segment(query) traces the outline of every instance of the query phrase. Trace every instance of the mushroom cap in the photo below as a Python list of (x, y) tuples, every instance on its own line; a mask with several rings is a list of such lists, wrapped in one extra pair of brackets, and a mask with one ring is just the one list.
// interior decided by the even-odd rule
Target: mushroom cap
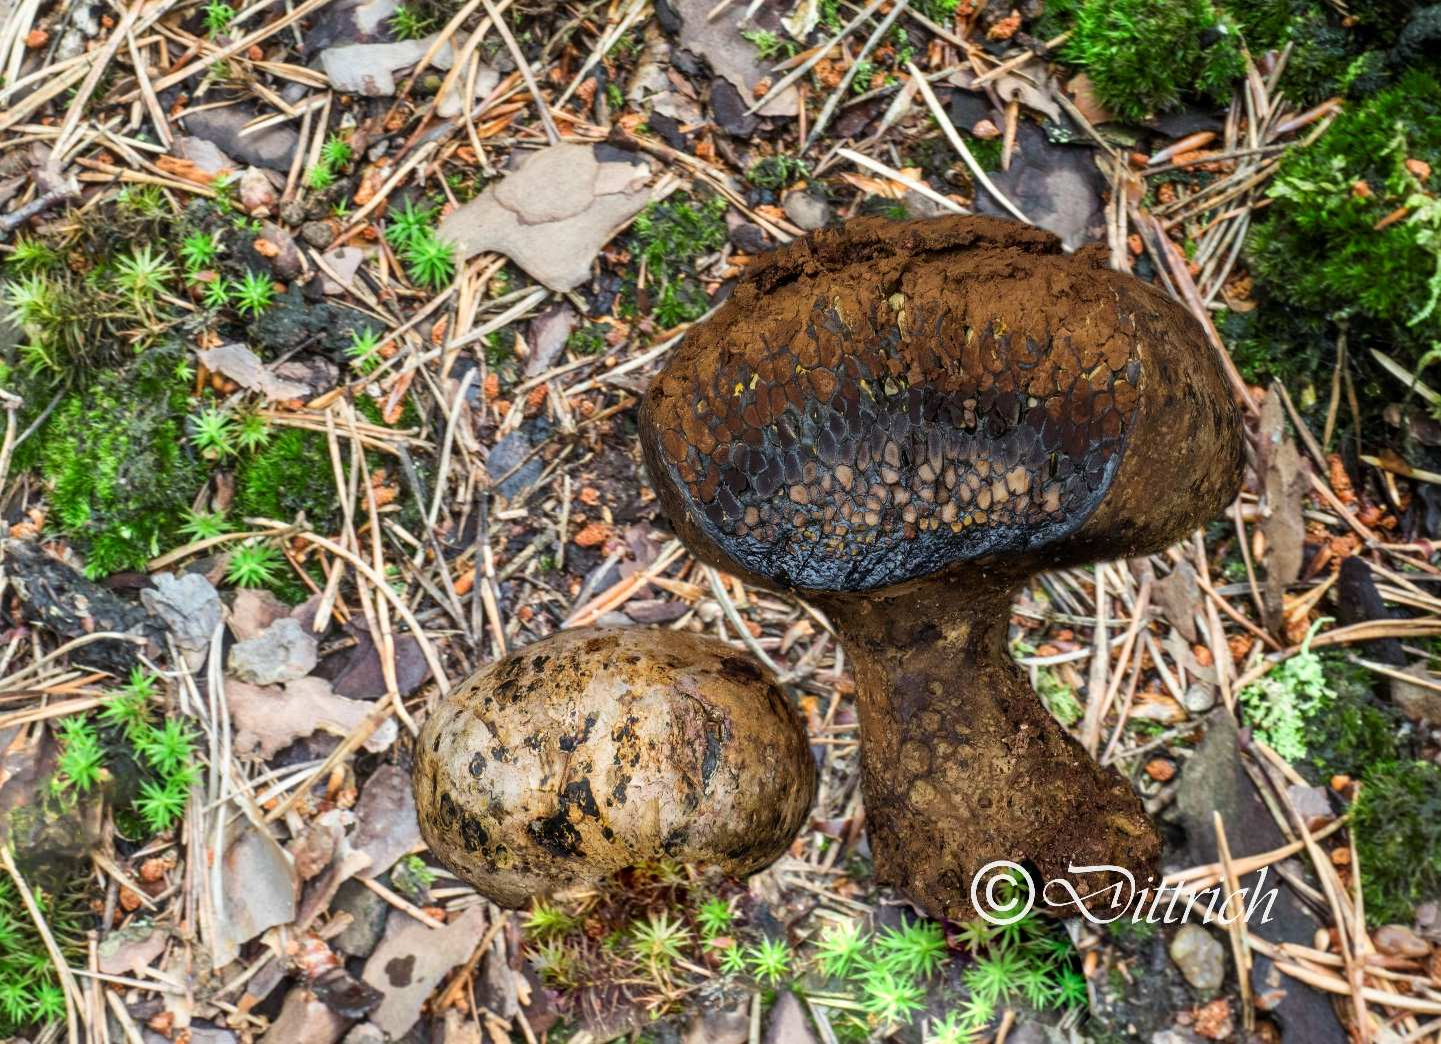
[(805, 727), (773, 679), (749, 658), (717, 640), (689, 633), (643, 629), (577, 629), (554, 634), (481, 669), (441, 702), (425, 723), (417, 740), (413, 779), (421, 833), (432, 851), (454, 872), (501, 906), (517, 907), (552, 890), (596, 882), (616, 871), (666, 858), (712, 864), (733, 875), (749, 874), (771, 863), (786, 849), (806, 819), (817, 781)]
[(760, 260), (711, 319), (690, 331), (648, 389), (640, 419), (641, 446), (663, 508), (697, 556), (763, 584), (820, 592), (869, 591), (927, 577), (970, 563), (1020, 563), (1026, 571), (1160, 550), (1223, 508), (1239, 488), (1243, 456), (1242, 424), (1218, 360), (1198, 323), (1166, 295), (1128, 275), (1109, 270), (1098, 248), (1065, 255), (1055, 235), (1017, 223), (979, 216), (904, 222), (864, 217), (795, 241)]

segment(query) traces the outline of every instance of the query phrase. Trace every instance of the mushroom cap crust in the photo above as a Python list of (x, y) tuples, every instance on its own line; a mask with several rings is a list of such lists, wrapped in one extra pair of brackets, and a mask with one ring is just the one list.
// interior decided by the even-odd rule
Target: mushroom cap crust
[(653, 382), (641, 410), (641, 444), (663, 508), (696, 555), (763, 584), (820, 592), (864, 592), (936, 575), (956, 565), (1005, 561), (1021, 571), (1134, 555), (1163, 548), (1223, 508), (1239, 488), (1243, 457), (1242, 421), (1213, 349), (1196, 321), (1166, 295), (1128, 275), (1109, 270), (1099, 249), (1065, 255), (1056, 236), (993, 217), (950, 217), (909, 223), (863, 218), (800, 239), (762, 258), (710, 320), (691, 330)]
[(815, 794), (816, 774), (804, 725), (773, 679), (749, 658), (717, 640), (684, 632), (599, 628), (561, 631), (481, 669), (435, 708), (418, 737), (413, 777), (421, 833), (431, 849), (451, 870), (503, 907), (518, 907), (553, 890), (596, 882), (620, 869), (666, 858), (715, 865), (734, 875), (750, 874), (779, 858), (804, 823)]

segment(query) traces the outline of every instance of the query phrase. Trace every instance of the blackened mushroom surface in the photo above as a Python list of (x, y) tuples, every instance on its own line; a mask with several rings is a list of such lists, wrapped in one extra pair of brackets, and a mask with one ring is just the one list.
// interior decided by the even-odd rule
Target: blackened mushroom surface
[(1031, 859), (1042, 871), (1064, 870), (1067, 862), (1116, 863), (1146, 878), (1160, 850), (1156, 833), (1121, 777), (1101, 770), (1041, 707), (1006, 649), (1009, 604), (1018, 586), (1036, 570), (1159, 551), (1223, 508), (1238, 490), (1242, 458), (1242, 426), (1217, 360), (1195, 321), (1160, 291), (1106, 267), (1098, 249), (1067, 256), (1050, 233), (995, 219), (958, 217), (916, 223), (863, 219), (801, 239), (762, 259), (713, 318), (690, 332), (652, 384), (641, 409), (641, 443), (661, 504), (697, 557), (766, 586), (800, 590), (830, 612), (856, 664), (868, 823), (879, 872), (935, 915), (968, 916), (967, 881), (978, 867), (994, 858)]
[(413, 777), (420, 827), (430, 849), (452, 870), (500, 905), (516, 907), (552, 890), (599, 881), (616, 871), (666, 858), (716, 865), (738, 876), (760, 869), (782, 854), (804, 822), (815, 793), (815, 769), (802, 723), (773, 680), (746, 656), (717, 640), (687, 633), (641, 629), (577, 629), (549, 636), (482, 669), (435, 708), (418, 737)]
[[(1118, 557), (1166, 543), (1223, 504), (1236, 481), (1241, 442), (1229, 392), (1192, 317), (1150, 286), (1106, 268), (1099, 252), (1067, 257), (1050, 233), (994, 219), (962, 218), (897, 223), (859, 219), (781, 248), (763, 261), (712, 319), (687, 337), (654, 383), (644, 405), (644, 449), (668, 514), (714, 545), (726, 564), (785, 586), (814, 591), (870, 591), (988, 556), (1035, 553), (1051, 564)], [(1122, 497), (1145, 496), (1128, 511), (1101, 511), (1103, 524), (1086, 527), (1117, 486)]]

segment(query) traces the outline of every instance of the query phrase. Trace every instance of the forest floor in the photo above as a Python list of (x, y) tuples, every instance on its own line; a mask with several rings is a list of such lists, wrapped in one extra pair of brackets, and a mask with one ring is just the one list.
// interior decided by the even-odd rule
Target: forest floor
[[(1424, 382), (1441, 345), (1441, 205), (1436, 190), (1441, 153), (1440, 9), (1399, 2), (978, 3), (973, 0), (621, 0), (209, 1), (12, 0), (0, 13), (0, 514), (0, 1040), (278, 1044), (652, 1041), (690, 1044), (904, 1042), (1441, 1041), (1441, 544), (1441, 396)], [(1223, 516), (1163, 554), (1038, 576), (1013, 607), (1011, 645), (1048, 709), (1096, 757), (1128, 778), (1164, 831), (1168, 888), (1280, 887), (1271, 919), (1200, 925), (1027, 917), (1010, 926), (929, 922), (873, 878), (861, 797), (854, 679), (824, 613), (694, 562), (659, 511), (636, 443), (636, 405), (667, 354), (767, 249), (858, 215), (918, 219), (962, 212), (1025, 219), (1158, 286), (1196, 316), (1226, 368), (1248, 429), (1245, 487)], [(438, 698), (481, 666), (567, 626), (669, 627), (719, 636), (775, 670), (807, 724), (820, 779), (811, 819), (780, 861), (745, 881), (666, 861), (511, 912), (490, 904), (439, 864), (419, 837), (409, 779), (415, 733)]]

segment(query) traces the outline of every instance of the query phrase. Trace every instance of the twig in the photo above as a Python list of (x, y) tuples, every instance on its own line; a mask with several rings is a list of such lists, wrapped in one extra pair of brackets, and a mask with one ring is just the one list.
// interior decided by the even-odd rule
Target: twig
[(12, 880), (51, 960), (53, 966), (60, 979), (66, 1005), (67, 1036), (71, 1044), (80, 1044), (81, 1039), (78, 1028), (77, 1007), (81, 1002), (80, 991), (70, 968), (58, 946), (46, 920), (31, 891), (16, 865), (8, 841), (0, 843), (0, 862)]
[(548, 141), (552, 146), (560, 142), (560, 135), (551, 116), (548, 104), (542, 93), (526, 58), (492, 0), (482, 0), (496, 28), (506, 45), (522, 76), (539, 112)]
[(1029, 219), (993, 183), (960, 137), (955, 128), (925, 77), (912, 61), (906, 63), (912, 82), (916, 84), (938, 124), (952, 146), (966, 163), (977, 183), (981, 185), (1010, 213), (1019, 220), (1029, 224)]
[(829, 53), (832, 48), (867, 20), (889, 0), (873, 0), (854, 18), (843, 26), (836, 34), (814, 48), (812, 54), (774, 84), (770, 86), (765, 94), (751, 104), (745, 111), (746, 116), (755, 113), (792, 84), (804, 76)]
[(864, 155), (848, 148), (839, 148), (837, 154), (886, 177), (930, 199), (954, 213), (962, 214), (969, 213), (965, 208), (937, 192), (924, 183), (913, 180), (898, 171)]

